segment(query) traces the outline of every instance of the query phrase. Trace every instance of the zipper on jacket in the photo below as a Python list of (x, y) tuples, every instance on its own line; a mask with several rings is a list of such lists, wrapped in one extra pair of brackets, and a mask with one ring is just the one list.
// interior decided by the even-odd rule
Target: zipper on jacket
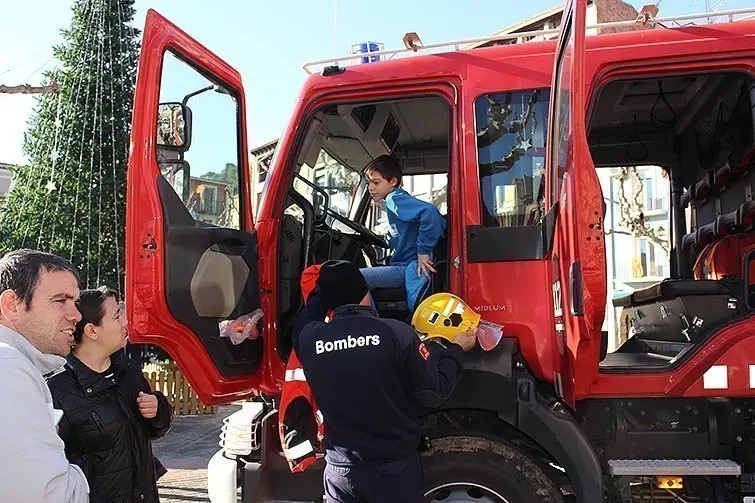
[(113, 444), (105, 426), (99, 415), (96, 411), (92, 410), (90, 414), (96, 425), (100, 431), (106, 447), (108, 448), (112, 448)]

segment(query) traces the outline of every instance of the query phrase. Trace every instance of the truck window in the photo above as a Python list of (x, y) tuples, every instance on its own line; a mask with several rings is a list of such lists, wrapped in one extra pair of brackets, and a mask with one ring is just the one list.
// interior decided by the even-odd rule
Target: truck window
[[(361, 196), (365, 187), (359, 172), (344, 165), (325, 150), (321, 149), (313, 166), (303, 164), (294, 183), (294, 189), (308, 200), (316, 208), (322, 207), (323, 194), (315, 190), (301, 178), (324, 190), (328, 197), (328, 207), (342, 216), (349, 218), (357, 200)], [(331, 217), (327, 217), (326, 222), (330, 227), (349, 233), (353, 233), (353, 231)], [(286, 209), (285, 213), (294, 215), (299, 221), (303, 223), (303, 215), (300, 208), (294, 204)]]
[[(452, 204), (447, 195), (449, 160), (449, 138), (451, 110), (447, 101), (437, 96), (407, 96), (396, 99), (361, 103), (331, 103), (315, 111), (306, 127), (302, 128), (303, 138), (292, 167), (293, 175), (281, 210), (283, 214), (280, 237), (279, 327), (278, 344), (280, 355), (287, 355), (291, 347), (293, 323), (302, 301), (299, 283), (302, 271), (306, 266), (331, 260), (347, 260), (362, 268), (386, 266), (390, 258), (390, 245), (384, 237), (387, 233), (386, 219), (380, 203), (372, 203), (362, 169), (371, 161), (380, 155), (392, 155), (402, 167), (404, 188), (413, 195), (437, 205), (443, 215), (447, 212), (447, 205)], [(374, 289), (373, 294), (380, 316), (398, 319), (410, 318), (405, 289)], [(448, 240), (440, 240), (434, 251), (438, 270), (434, 287), (439, 291), (448, 291)], [(322, 201), (326, 196), (328, 209), (325, 216)]]
[(482, 95), (475, 100), (475, 107), (480, 187), (482, 203), (482, 225), (488, 227), (506, 227), (539, 224), (544, 212), (544, 173), (549, 94), (548, 88)]
[[(192, 217), (197, 221), (216, 226), (239, 229), (239, 194), (238, 111), (236, 99), (220, 83), (212, 82), (195, 69), (168, 52), (164, 56), (160, 99), (159, 124), (158, 157), (162, 173), (182, 200)], [(178, 142), (187, 141), (184, 151), (164, 146), (171, 141), (171, 133), (177, 130), (174, 123), (177, 118), (190, 124), (190, 137)], [(180, 103), (190, 109), (190, 117), (179, 117)]]
[[(553, 163), (551, 186), (551, 198), (553, 202), (558, 201), (567, 168), (567, 156), (570, 133), (569, 128), (570, 106), (570, 96), (569, 89), (571, 62), (573, 47), (573, 37), (571, 33), (565, 33), (564, 38), (569, 41), (563, 49), (563, 56), (560, 60), (556, 69), (556, 77), (559, 91), (555, 97), (555, 115), (552, 126), (553, 140), (550, 146)], [(570, 26), (566, 29), (571, 31)]]

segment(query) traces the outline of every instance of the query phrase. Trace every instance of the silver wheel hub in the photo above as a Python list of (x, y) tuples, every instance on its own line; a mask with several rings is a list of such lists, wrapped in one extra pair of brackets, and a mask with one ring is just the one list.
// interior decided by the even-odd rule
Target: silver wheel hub
[(455, 482), (442, 485), (425, 492), (425, 503), (509, 503), (507, 499), (493, 490), (479, 484), (462, 482)]

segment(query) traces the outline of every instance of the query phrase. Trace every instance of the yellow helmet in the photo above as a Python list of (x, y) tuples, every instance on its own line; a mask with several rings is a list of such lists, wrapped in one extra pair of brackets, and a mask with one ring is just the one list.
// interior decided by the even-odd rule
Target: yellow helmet
[(422, 340), (436, 338), (442, 338), (452, 342), (456, 336), (478, 326), (481, 316), (475, 312), (459, 297), (449, 293), (442, 292), (433, 295), (424, 300), (415, 310), (412, 320), (412, 324)]

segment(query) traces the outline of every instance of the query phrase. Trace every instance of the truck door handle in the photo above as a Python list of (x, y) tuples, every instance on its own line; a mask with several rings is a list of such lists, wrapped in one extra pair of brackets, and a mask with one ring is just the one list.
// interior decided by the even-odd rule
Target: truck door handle
[(581, 267), (579, 261), (571, 263), (569, 274), (569, 297), (571, 314), (575, 316), (580, 316), (584, 314), (582, 280)]

